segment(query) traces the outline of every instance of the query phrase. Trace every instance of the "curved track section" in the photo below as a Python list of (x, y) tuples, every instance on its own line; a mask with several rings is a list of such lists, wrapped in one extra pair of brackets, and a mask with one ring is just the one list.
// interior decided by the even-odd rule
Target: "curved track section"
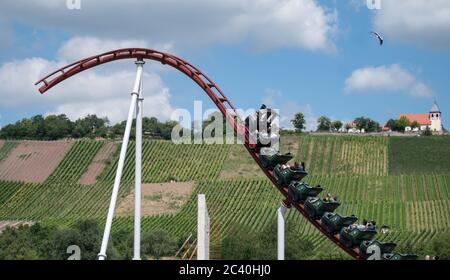
[(338, 234), (334, 235), (328, 234), (321, 224), (320, 220), (316, 220), (309, 217), (304, 208), (304, 204), (292, 202), (288, 194), (288, 189), (286, 185), (279, 185), (272, 171), (265, 168), (263, 166), (258, 153), (254, 150), (254, 145), (250, 143), (245, 125), (240, 115), (232, 104), (215, 83), (197, 68), (184, 60), (173, 55), (155, 50), (139, 48), (129, 48), (127, 49), (121, 49), (108, 52), (81, 60), (61, 68), (43, 78), (36, 83), (36, 85), (42, 84), (39, 90), (42, 94), (59, 83), (81, 72), (99, 65), (117, 60), (133, 58), (139, 60), (147, 59), (157, 61), (163, 64), (166, 64), (180, 71), (189, 77), (203, 89), (232, 126), (236, 134), (244, 139), (244, 144), (247, 150), (261, 169), (285, 198), (284, 203), (285, 205), (294, 207), (301, 214), (323, 234), (348, 254), (356, 259), (365, 259), (358, 248), (352, 249), (348, 248), (341, 242)]

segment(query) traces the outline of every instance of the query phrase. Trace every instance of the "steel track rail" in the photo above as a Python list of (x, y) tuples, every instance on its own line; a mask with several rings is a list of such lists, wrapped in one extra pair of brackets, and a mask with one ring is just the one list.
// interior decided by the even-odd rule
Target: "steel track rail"
[(358, 248), (352, 249), (347, 247), (341, 242), (338, 234), (334, 235), (328, 234), (322, 226), (320, 220), (316, 220), (309, 217), (304, 208), (304, 204), (292, 202), (288, 194), (287, 186), (283, 186), (279, 185), (271, 170), (264, 168), (260, 159), (259, 155), (255, 150), (254, 144), (251, 144), (248, 135), (244, 122), (236, 109), (225, 95), (214, 82), (196, 67), (182, 59), (170, 54), (150, 49), (138, 48), (125, 48), (111, 51), (84, 59), (78, 61), (63, 67), (51, 73), (38, 81), (35, 85), (43, 84), (38, 90), (42, 94), (63, 81), (81, 72), (106, 63), (118, 60), (135, 58), (139, 60), (146, 59), (157, 61), (165, 65), (168, 65), (180, 71), (191, 79), (201, 87), (214, 103), (233, 128), (236, 135), (243, 138), (245, 147), (255, 161), (264, 173), (271, 181), (284, 197), (284, 205), (293, 207), (330, 240), (353, 258), (361, 260), (366, 258), (361, 253)]

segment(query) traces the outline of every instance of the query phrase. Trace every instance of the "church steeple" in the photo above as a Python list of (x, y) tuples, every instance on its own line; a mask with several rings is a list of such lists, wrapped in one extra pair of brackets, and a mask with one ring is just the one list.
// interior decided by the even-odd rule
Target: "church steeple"
[(436, 101), (437, 100), (434, 100), (430, 113), (441, 113), (440, 109)]
[(433, 131), (440, 132), (442, 131), (442, 122), (441, 117), (442, 114), (436, 100), (434, 100), (431, 110), (429, 114), (429, 118), (431, 122), (431, 127), (429, 128)]

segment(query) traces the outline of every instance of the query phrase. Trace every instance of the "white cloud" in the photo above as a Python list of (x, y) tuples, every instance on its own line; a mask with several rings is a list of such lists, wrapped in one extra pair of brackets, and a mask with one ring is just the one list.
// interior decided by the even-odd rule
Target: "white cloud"
[(337, 12), (326, 8), (314, 0), (239, 0), (217, 1), (206, 0), (174, 1), (161, 0), (143, 1), (102, 0), (92, 1), (82, 1), (82, 10), (68, 10), (64, 1), (18, 0), (14, 1), (0, 1), (0, 15), (5, 18), (28, 22), (36, 26), (47, 26), (58, 27), (81, 36), (97, 36), (103, 38), (135, 39), (156, 42), (170, 42), (184, 48), (203, 46), (220, 43), (235, 43), (244, 42), (255, 48), (263, 50), (284, 47), (295, 47), (313, 50), (334, 51), (333, 37), (337, 29)]
[(434, 0), (430, 1), (418, 0), (383, 0), (382, 5), (382, 9), (377, 11), (374, 18), (375, 29), (387, 36), (389, 40), (397, 40), (412, 43), (421, 46), (435, 48), (450, 49), (450, 1), (446, 0)]
[[(129, 105), (130, 95), (135, 77), (135, 67), (132, 63), (123, 64), (121, 68), (105, 66), (101, 69), (91, 69), (68, 79), (61, 84), (56, 86), (50, 91), (43, 95), (39, 94), (34, 83), (46, 74), (67, 63), (66, 59), (82, 58), (90, 49), (85, 46), (90, 46), (91, 50), (97, 52), (97, 38), (75, 38), (66, 43), (59, 51), (60, 61), (51, 61), (41, 58), (32, 58), (4, 63), (0, 68), (0, 93), (1, 107), (13, 108), (42, 107), (53, 108), (47, 113), (63, 113), (74, 119), (94, 113), (100, 116), (106, 116), (114, 123), (125, 119)], [(173, 109), (170, 103), (170, 91), (164, 84), (159, 75), (153, 72), (148, 72), (149, 67), (144, 74), (144, 115), (157, 117), (161, 119), (169, 119)], [(108, 47), (119, 46), (128, 42), (108, 41)]]
[(355, 70), (345, 82), (345, 90), (348, 92), (387, 91), (392, 92), (405, 92), (413, 96), (424, 97), (428, 97), (433, 95), (432, 91), (423, 83), (419, 81), (408, 71), (404, 69), (398, 64), (394, 64), (389, 66), (368, 67)]

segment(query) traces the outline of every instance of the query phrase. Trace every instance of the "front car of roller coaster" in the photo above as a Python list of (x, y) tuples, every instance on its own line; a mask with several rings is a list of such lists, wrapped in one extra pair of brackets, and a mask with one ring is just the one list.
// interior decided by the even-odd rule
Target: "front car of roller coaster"
[[(57, 70), (38, 81), (35, 85), (41, 85), (39, 90), (42, 94), (63, 81), (81, 72), (102, 64), (123, 59), (134, 59), (137, 66), (137, 72), (133, 90), (131, 103), (116, 175), (105, 227), (99, 259), (106, 259), (106, 250), (110, 234), (120, 183), (133, 117), (136, 117), (136, 151), (135, 206), (134, 243), (134, 254), (133, 259), (140, 259), (140, 216), (141, 161), (143, 96), (142, 89), (142, 76), (144, 60), (153, 60), (172, 67), (178, 70), (193, 80), (206, 93), (229, 123), (233, 129), (235, 135), (241, 139), (246, 149), (267, 177), (284, 197), (282, 205), (278, 211), (278, 217), (282, 219), (287, 208), (294, 208), (324, 235), (349, 255), (354, 258), (359, 260), (374, 259), (367, 254), (369, 250), (362, 252), (362, 247), (351, 244), (341, 236), (343, 232), (330, 230), (317, 215), (311, 215), (306, 206), (309, 200), (295, 200), (289, 190), (288, 182), (280, 180), (280, 176), (276, 176), (276, 169), (268, 168), (257, 144), (253, 141), (247, 125), (231, 102), (214, 82), (196, 67), (184, 60), (173, 55), (155, 50), (139, 48), (128, 48), (111, 51), (80, 60)], [(371, 244), (364, 243), (372, 252), (376, 252)], [(278, 251), (279, 260), (283, 258), (283, 251)], [(279, 224), (279, 230), (284, 231), (284, 224)], [(284, 245), (284, 240), (279, 240), (279, 247)], [(306, 171), (302, 177), (307, 176)], [(395, 257), (394, 254), (387, 257)], [(375, 259), (380, 259), (379, 255)]]

